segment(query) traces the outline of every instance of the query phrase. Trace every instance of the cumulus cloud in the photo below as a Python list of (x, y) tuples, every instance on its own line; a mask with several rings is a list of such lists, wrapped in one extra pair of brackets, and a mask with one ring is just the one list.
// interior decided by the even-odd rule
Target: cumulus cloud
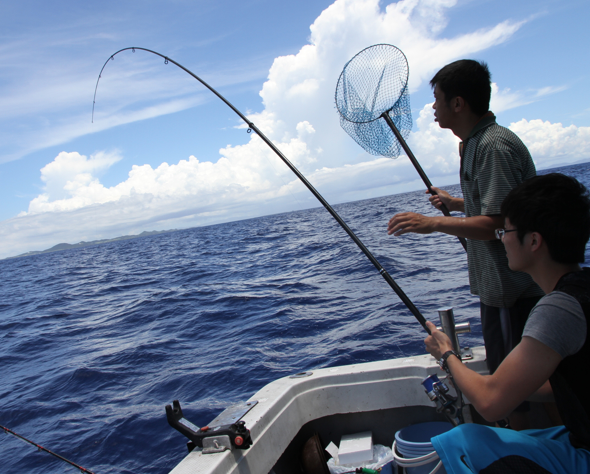
[[(405, 52), (411, 68), (410, 88), (415, 91), (444, 64), (506, 41), (521, 27), (522, 22), (505, 21), (489, 28), (469, 32), (450, 38), (442, 38), (448, 10), (456, 4), (456, 0), (404, 0), (381, 7), (379, 0), (337, 0), (312, 23), (310, 41), (296, 54), (276, 58), (260, 93), (264, 109), (248, 116), (308, 178), (330, 202), (340, 202), (411, 190), (423, 186), (406, 156), (393, 160), (369, 156), (341, 129), (333, 101), (335, 85), (344, 64), (361, 49), (376, 43), (393, 43)], [(98, 153), (88, 158), (76, 152), (63, 152), (40, 171), (45, 186), (43, 193), (31, 201), (28, 211), (19, 217), (0, 223), (0, 237), (4, 241), (3, 256), (37, 248), (45, 248), (62, 241), (73, 242), (155, 230), (203, 225), (289, 210), (318, 206), (317, 202), (264, 142), (254, 132), (247, 144), (222, 148), (217, 157), (173, 159), (154, 168), (148, 165), (133, 165), (125, 181), (111, 187), (103, 186), (100, 175), (121, 158), (118, 153)], [(407, 141), (432, 181), (438, 185), (458, 182), (458, 140), (448, 130), (441, 130), (434, 121), (430, 104), (426, 104), (415, 118), (416, 128)], [(588, 146), (587, 130), (538, 123), (534, 120), (511, 125), (530, 147), (534, 157), (543, 163), (558, 146), (547, 143), (536, 148), (549, 128), (557, 143), (568, 135), (577, 150)], [(551, 93), (551, 88), (525, 94), (495, 87), (493, 99), (501, 111), (523, 103), (532, 96)], [(112, 124), (145, 117), (146, 108), (134, 112), (129, 106), (136, 96), (130, 91), (129, 99), (120, 110), (108, 109), (100, 119)], [(178, 105), (179, 109), (195, 98), (182, 97)], [(161, 107), (170, 108), (174, 98), (168, 96)], [(151, 111), (154, 115), (165, 113), (156, 106)]]
[[(275, 60), (260, 93), (265, 110), (249, 117), (273, 139), (285, 140), (293, 132), (295, 124), (307, 119), (317, 132), (308, 143), (311, 149), (322, 147), (321, 164), (332, 168), (369, 159), (360, 153), (352, 141), (343, 136), (333, 102), (335, 86), (345, 63), (361, 50), (371, 44), (382, 43), (394, 44), (406, 54), (410, 69), (410, 91), (416, 90), (446, 63), (500, 43), (511, 37), (521, 26), (521, 22), (503, 22), (490, 28), (470, 32), (450, 39), (439, 37), (447, 22), (447, 11), (457, 3), (453, 0), (404, 0), (390, 4), (381, 10), (378, 0), (338, 0), (324, 11), (311, 26), (310, 44), (303, 47), (298, 54), (280, 57)], [(312, 167), (304, 171), (313, 171)]]
[[(60, 201), (76, 194), (79, 189), (83, 189), (87, 187), (91, 187), (97, 183), (95, 176), (101, 172), (105, 171), (112, 165), (122, 158), (118, 153), (110, 153), (100, 152), (88, 158), (76, 152), (70, 153), (62, 152), (50, 163), (41, 169), (41, 179), (45, 184), (44, 193), (31, 202), (31, 207), (36, 208), (36, 200), (53, 201)], [(93, 204), (92, 199), (85, 204)], [(39, 210), (35, 212), (41, 212), (41, 208)]]
[[(257, 135), (247, 145), (226, 147), (220, 150), (221, 158), (215, 163), (207, 161), (201, 162), (193, 156), (174, 164), (163, 163), (154, 169), (149, 165), (133, 165), (127, 180), (111, 187), (105, 187), (96, 176), (121, 159), (118, 153), (98, 153), (88, 158), (76, 152), (62, 152), (50, 163), (41, 169), (41, 179), (46, 183), (44, 192), (30, 202), (28, 212), (21, 213), (21, 217), (48, 212), (59, 212), (70, 211), (96, 204), (120, 201), (125, 198), (143, 196), (151, 200), (165, 199), (169, 206), (171, 201), (189, 201), (188, 209), (195, 209), (217, 203), (221, 206), (230, 205), (232, 200), (238, 199), (242, 202), (270, 199), (285, 193), (276, 183), (286, 179), (288, 168), (276, 166), (276, 158), (271, 150)], [(304, 140), (316, 132), (308, 122), (301, 122), (296, 126), (297, 136), (277, 145), (288, 155), (293, 163), (297, 166), (316, 161)], [(197, 197), (196, 201), (187, 197)]]
[(567, 164), (590, 159), (590, 127), (577, 127), (573, 125), (565, 127), (560, 123), (553, 123), (536, 119), (530, 120), (523, 119), (518, 122), (511, 124), (509, 128), (517, 134), (527, 146), (538, 168), (549, 168), (554, 166)]
[(441, 129), (438, 124), (434, 120), (434, 113), (431, 104), (427, 104), (422, 109), (416, 121), (417, 131), (411, 134), (408, 142), (414, 154), (420, 158), (420, 162), (432, 181), (436, 177), (444, 178), (450, 175), (454, 178), (454, 182), (458, 182), (459, 164), (459, 159), (458, 148), (460, 140), (448, 130)]

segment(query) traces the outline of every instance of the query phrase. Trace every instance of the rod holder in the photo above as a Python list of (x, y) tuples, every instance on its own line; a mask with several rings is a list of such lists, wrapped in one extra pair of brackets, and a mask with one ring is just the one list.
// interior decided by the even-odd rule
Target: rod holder
[(459, 329), (461, 333), (470, 332), (470, 327), (469, 323), (458, 325), (462, 327), (458, 328), (455, 324), (455, 321), (452, 307), (438, 310), (441, 326), (442, 331), (449, 337), (453, 346), (454, 351), (461, 355), (461, 349), (459, 344), (458, 337)]
[[(467, 322), (463, 323), (455, 324), (455, 330), (457, 335), (462, 334), (469, 333), (471, 332), (470, 323), (471, 322)], [(442, 327), (438, 325), (437, 330), (442, 331), (443, 331)]]

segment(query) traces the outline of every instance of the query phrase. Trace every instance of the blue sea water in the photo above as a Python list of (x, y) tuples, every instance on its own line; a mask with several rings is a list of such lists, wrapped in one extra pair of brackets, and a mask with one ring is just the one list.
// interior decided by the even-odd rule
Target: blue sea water
[[(364, 255), (323, 208), (307, 210), (40, 255), (0, 261), (2, 280), (0, 287), (0, 423), (96, 473), (167, 473), (186, 455), (186, 439), (167, 425), (164, 406), (179, 398), (188, 419), (201, 426), (209, 422), (228, 405), (246, 399), (270, 381), (303, 370), (399, 357), (424, 352), (424, 331)], [(436, 216), (422, 190), (334, 206), (339, 213), (426, 317), (437, 322), (436, 308), (453, 306), (458, 322), (471, 321), (472, 333), (461, 338), (465, 345), (481, 345), (478, 299), (469, 293), (465, 253), (456, 239), (442, 234), (387, 237), (385, 224), (393, 214), (408, 210)], [(0, 473), (77, 473), (76, 469), (11, 436), (0, 434)], [(590, 163), (558, 169), (590, 186)], [(450, 193), (459, 194), (459, 186), (449, 186)]]

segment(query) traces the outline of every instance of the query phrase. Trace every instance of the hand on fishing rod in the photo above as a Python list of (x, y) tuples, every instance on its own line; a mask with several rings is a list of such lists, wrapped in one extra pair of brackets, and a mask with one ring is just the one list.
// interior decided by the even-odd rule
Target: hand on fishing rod
[(439, 360), (445, 352), (453, 350), (453, 346), (448, 336), (444, 332), (437, 330), (436, 325), (427, 320), (426, 325), (430, 329), (431, 333), (424, 341), (426, 346), (426, 350), (437, 360)]
[[(444, 204), (450, 212), (455, 211), (464, 212), (464, 204), (463, 199), (453, 197), (447, 192), (438, 188), (433, 186), (432, 190), (438, 194), (434, 194), (429, 197), (430, 203), (436, 208), (440, 210), (443, 204)], [(426, 190), (426, 194), (430, 194), (430, 190)]]
[(434, 223), (436, 218), (426, 216), (411, 212), (405, 212), (394, 215), (388, 222), (388, 235), (392, 235), (399, 236), (410, 232), (414, 233), (427, 234), (431, 233), (435, 231)]

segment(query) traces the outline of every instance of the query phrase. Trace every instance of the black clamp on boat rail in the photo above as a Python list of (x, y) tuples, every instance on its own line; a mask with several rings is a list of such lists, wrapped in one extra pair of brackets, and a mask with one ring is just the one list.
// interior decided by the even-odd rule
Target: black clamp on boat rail
[(245, 426), (245, 421), (238, 421), (252, 408), (259, 402), (255, 401), (237, 404), (227, 409), (208, 425), (200, 428), (185, 418), (178, 400), (174, 400), (172, 405), (166, 405), (166, 412), (168, 423), (191, 441), (186, 444), (190, 453), (196, 446), (203, 449), (203, 454), (212, 454), (234, 449), (247, 449), (253, 444), (250, 432)]

